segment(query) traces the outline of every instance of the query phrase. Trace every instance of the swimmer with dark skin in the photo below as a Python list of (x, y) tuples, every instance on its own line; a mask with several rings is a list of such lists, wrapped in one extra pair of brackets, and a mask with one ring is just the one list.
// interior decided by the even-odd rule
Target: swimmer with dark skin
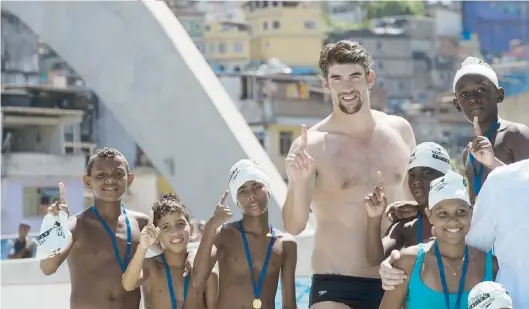
[[(208, 220), (202, 240), (196, 255), (193, 273), (193, 284), (197, 286), (204, 286), (214, 265), (218, 260), (219, 278), (219, 290), (218, 309), (270, 309), (275, 308), (275, 298), (279, 281), (281, 277), (282, 295), (282, 309), (296, 309), (295, 286), (295, 273), (297, 258), (297, 244), (292, 236), (275, 229), (271, 230), (271, 226), (268, 221), (268, 204), (270, 195), (268, 190), (268, 186), (259, 181), (250, 180), (245, 182), (239, 187), (232, 190), (232, 195), (236, 196), (237, 203), (243, 212), (243, 220), (225, 224), (232, 217), (232, 212), (226, 202), (228, 191), (222, 196), (212, 217)], [(250, 272), (245, 249), (248, 249), (253, 266)], [(259, 290), (257, 298), (252, 281), (252, 275)], [(262, 272), (263, 278), (262, 285), (258, 282)], [(270, 239), (275, 236), (275, 240)]]

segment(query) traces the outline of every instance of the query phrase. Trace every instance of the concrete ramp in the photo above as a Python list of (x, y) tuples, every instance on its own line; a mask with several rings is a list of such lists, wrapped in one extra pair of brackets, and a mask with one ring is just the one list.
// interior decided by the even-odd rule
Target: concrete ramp
[(191, 207), (192, 215), (198, 218), (209, 218), (220, 196), (228, 186), (229, 168), (240, 159), (249, 157), (261, 163), (271, 178), (271, 190), (273, 198), (270, 209), (271, 224), (282, 228), (279, 204), (283, 203), (286, 191), (285, 183), (231, 100), (184, 29), (166, 5), (160, 1), (141, 2), (135, 1), (122, 2), (118, 1), (1, 1), (2, 8), (17, 16), (48, 44), (85, 80), (138, 143), (157, 168)]

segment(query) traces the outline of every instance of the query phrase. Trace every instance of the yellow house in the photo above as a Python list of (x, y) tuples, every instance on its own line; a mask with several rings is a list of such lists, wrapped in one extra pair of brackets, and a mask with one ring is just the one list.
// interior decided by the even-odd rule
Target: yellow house
[(235, 72), (242, 71), (250, 62), (250, 45), (249, 26), (243, 23), (227, 22), (208, 22), (205, 27), (204, 37), (205, 49), (205, 57), (216, 72)]
[(243, 6), (247, 22), (251, 27), (251, 60), (265, 62), (273, 58), (278, 58), (281, 62), (293, 67), (316, 67), (319, 55), (324, 39), (323, 15), (321, 1), (248, 1)]

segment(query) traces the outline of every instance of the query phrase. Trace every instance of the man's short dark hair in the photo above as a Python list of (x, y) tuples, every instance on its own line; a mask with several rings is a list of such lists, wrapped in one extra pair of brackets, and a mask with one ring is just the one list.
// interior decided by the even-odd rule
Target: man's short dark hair
[(93, 155), (89, 158), (86, 169), (86, 175), (89, 176), (91, 175), (91, 170), (96, 159), (100, 158), (107, 159), (113, 159), (118, 157), (122, 157), (125, 161), (128, 174), (129, 173), (130, 173), (128, 162), (124, 156), (121, 152), (114, 148), (110, 148), (104, 147), (106, 148), (101, 148), (96, 150)]
[(372, 58), (370, 54), (360, 43), (347, 40), (343, 40), (336, 43), (330, 43), (324, 46), (320, 54), (319, 65), (321, 72), (324, 77), (328, 77), (328, 70), (331, 65), (336, 64), (359, 64), (363, 66), (366, 73), (370, 72), (372, 63)]
[(152, 209), (154, 214), (153, 223), (156, 227), (160, 219), (167, 215), (175, 212), (183, 215), (188, 222), (190, 222), (190, 215), (186, 205), (182, 203), (177, 195), (172, 193), (169, 193), (162, 196), (158, 201), (154, 203)]

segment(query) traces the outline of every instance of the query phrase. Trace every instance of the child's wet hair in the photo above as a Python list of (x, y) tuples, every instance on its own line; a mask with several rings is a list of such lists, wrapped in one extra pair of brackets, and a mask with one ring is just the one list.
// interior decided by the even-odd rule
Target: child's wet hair
[(158, 221), (165, 216), (169, 214), (176, 213), (182, 214), (189, 223), (190, 221), (190, 215), (186, 205), (182, 203), (177, 195), (173, 193), (169, 193), (162, 196), (158, 201), (154, 203), (152, 209), (154, 213), (153, 224), (157, 226)]
[(112, 159), (120, 157), (122, 157), (126, 163), (127, 173), (130, 173), (128, 162), (122, 153), (118, 150), (114, 148), (111, 148), (105, 147), (96, 150), (89, 159), (87, 164), (86, 171), (86, 175), (89, 176), (91, 175), (91, 170), (95, 161), (99, 158), (108, 159)]

